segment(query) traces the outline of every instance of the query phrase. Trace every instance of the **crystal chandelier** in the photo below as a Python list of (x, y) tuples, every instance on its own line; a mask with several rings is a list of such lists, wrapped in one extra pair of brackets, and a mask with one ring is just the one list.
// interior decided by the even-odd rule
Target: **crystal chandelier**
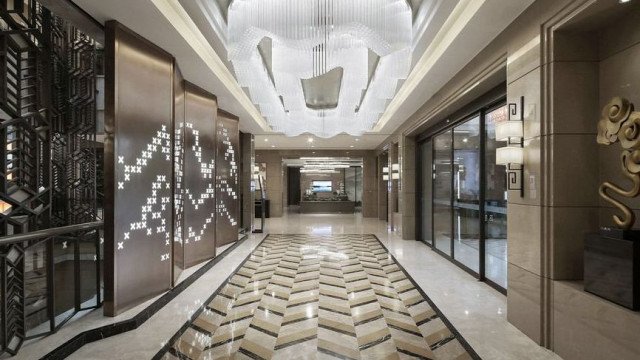
[[(411, 66), (412, 12), (406, 0), (234, 0), (229, 9), (228, 22), (229, 58), (233, 65), (238, 82), (249, 90), (250, 96), (275, 131), (294, 136), (307, 132), (326, 138), (342, 133), (357, 135), (372, 129), (385, 109), (388, 100), (394, 96), (399, 80), (407, 78)], [(322, 99), (328, 93), (334, 94), (333, 100)]]

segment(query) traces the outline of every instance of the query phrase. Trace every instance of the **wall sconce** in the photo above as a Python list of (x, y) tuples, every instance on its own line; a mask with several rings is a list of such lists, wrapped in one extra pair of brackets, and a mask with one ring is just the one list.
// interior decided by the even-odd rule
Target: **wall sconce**
[(399, 164), (392, 164), (392, 172), (391, 176), (392, 180), (397, 180), (401, 177), (399, 175), (399, 171), (400, 169)]
[(383, 177), (383, 181), (389, 181), (389, 168), (388, 166), (384, 166), (382, 169)]
[(497, 141), (507, 141), (507, 146), (496, 149), (496, 164), (507, 166), (507, 186), (508, 190), (520, 190), (520, 197), (524, 197), (524, 95), (520, 99), (520, 114), (518, 118), (518, 104), (512, 103), (508, 104), (509, 117), (507, 121), (496, 124), (495, 131)]

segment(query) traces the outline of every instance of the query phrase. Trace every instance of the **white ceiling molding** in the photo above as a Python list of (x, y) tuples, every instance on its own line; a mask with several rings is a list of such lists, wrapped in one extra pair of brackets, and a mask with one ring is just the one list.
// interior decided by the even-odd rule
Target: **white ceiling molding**
[(383, 128), (409, 95), (415, 90), (417, 86), (432, 68), (436, 62), (453, 43), (458, 34), (462, 31), (480, 8), (486, 0), (461, 0), (455, 8), (432, 42), (428, 47), (399, 91), (391, 102), (375, 127), (373, 131), (379, 131)]
[(443, 86), (465, 66), (531, 4), (535, 0), (511, 0), (507, 1), (487, 0), (460, 0), (414, 67), (411, 73), (387, 108), (374, 130), (385, 133), (393, 132), (408, 119)]
[(241, 105), (264, 130), (268, 130), (269, 126), (261, 114), (241, 88), (235, 78), (211, 46), (179, 2), (170, 0), (150, 0), (165, 17), (170, 20), (172, 24), (188, 44), (190, 44), (196, 52), (219, 78), (222, 82)]

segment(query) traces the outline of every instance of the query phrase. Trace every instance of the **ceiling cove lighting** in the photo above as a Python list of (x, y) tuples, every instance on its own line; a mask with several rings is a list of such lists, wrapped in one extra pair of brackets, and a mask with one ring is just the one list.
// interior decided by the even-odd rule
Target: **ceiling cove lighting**
[(342, 133), (358, 136), (373, 128), (386, 108), (386, 104), (395, 94), (399, 80), (407, 78), (411, 66), (412, 12), (407, 0), (236, 0), (230, 5), (228, 19), (229, 59), (233, 64), (238, 83), (248, 89), (251, 97), (274, 131), (290, 136), (296, 136), (306, 132), (325, 138)]

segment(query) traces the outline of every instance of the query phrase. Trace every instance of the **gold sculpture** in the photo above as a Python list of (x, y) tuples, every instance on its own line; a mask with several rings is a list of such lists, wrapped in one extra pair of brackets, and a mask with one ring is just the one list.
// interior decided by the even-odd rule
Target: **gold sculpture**
[(623, 174), (632, 181), (633, 185), (631, 189), (625, 190), (618, 186), (609, 182), (604, 182), (598, 190), (601, 197), (616, 207), (622, 212), (623, 216), (614, 215), (613, 219), (617, 226), (625, 231), (631, 229), (635, 222), (635, 216), (629, 207), (609, 195), (608, 189), (623, 197), (632, 198), (637, 197), (640, 193), (640, 112), (635, 112), (633, 104), (626, 99), (615, 97), (603, 108), (602, 117), (598, 124), (597, 143), (605, 145), (610, 145), (619, 141), (623, 149), (621, 156), (621, 162)]

